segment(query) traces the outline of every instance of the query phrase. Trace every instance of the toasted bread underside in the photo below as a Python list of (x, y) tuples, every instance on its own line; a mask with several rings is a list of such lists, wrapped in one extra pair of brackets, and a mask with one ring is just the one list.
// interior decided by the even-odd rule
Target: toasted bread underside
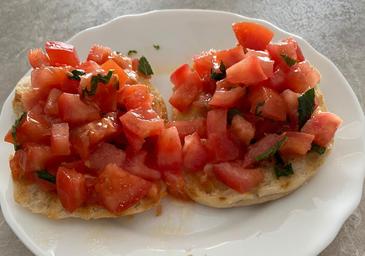
[[(330, 145), (324, 154), (320, 155), (316, 153), (311, 152), (302, 157), (296, 158), (290, 161), (294, 170), (294, 174), (290, 176), (277, 178), (275, 175), (273, 165), (267, 164), (264, 168), (264, 180), (255, 190), (242, 194), (230, 188), (215, 178), (211, 171), (211, 166), (206, 166), (204, 171), (194, 173), (184, 172), (184, 177), (186, 182), (185, 189), (191, 199), (201, 204), (217, 208), (227, 208), (259, 204), (278, 199), (289, 194), (299, 188), (318, 172), (320, 166), (324, 160), (330, 148)], [(175, 111), (173, 114), (173, 120), (187, 120), (196, 118), (198, 116), (196, 112), (192, 111), (187, 114), (182, 114)], [(326, 106), (321, 91), (316, 87), (316, 94), (319, 100), (319, 106), (321, 111), (327, 111)]]
[[(41, 214), (53, 219), (59, 219), (72, 217), (85, 219), (112, 218), (129, 215), (133, 215), (147, 210), (156, 206), (160, 203), (160, 199), (165, 195), (165, 186), (160, 182), (156, 184), (159, 189), (159, 197), (154, 197), (146, 196), (135, 205), (118, 214), (114, 214), (102, 207), (97, 205), (81, 207), (71, 213), (66, 211), (63, 207), (59, 199), (55, 193), (46, 192), (40, 189), (37, 185), (28, 183), (24, 180), (13, 180), (14, 192), (14, 197), (16, 202), (35, 213)], [(29, 76), (25, 76), (17, 83), (15, 90), (15, 96), (13, 102), (13, 108), (16, 115), (19, 116), (24, 110), (21, 100), (22, 94), (31, 89), (31, 81)], [(152, 105), (155, 111), (165, 120), (167, 120), (167, 110), (161, 95), (160, 94), (157, 89), (152, 86), (147, 79), (140, 79), (140, 83), (146, 84), (149, 88), (154, 97)]]

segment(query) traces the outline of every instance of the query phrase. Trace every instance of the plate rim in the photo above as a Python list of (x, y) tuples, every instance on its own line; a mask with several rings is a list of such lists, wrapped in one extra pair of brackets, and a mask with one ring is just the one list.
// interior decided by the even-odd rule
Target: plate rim
[[(254, 18), (239, 14), (227, 11), (198, 9), (169, 9), (157, 10), (157, 9), (146, 12), (122, 15), (95, 26), (90, 27), (76, 33), (69, 39), (65, 42), (72, 42), (77, 38), (92, 31), (96, 31), (112, 24), (120, 20), (153, 15), (158, 15), (162, 13), (208, 13), (216, 15), (227, 15), (234, 16), (238, 18), (252, 21), (267, 25), (287, 35), (289, 35), (299, 40), (301, 44), (305, 44), (309, 49), (323, 60), (337, 73), (342, 81), (346, 86), (346, 88), (355, 104), (356, 109), (361, 115), (361, 123), (365, 124), (365, 118), (364, 113), (357, 97), (349, 83), (336, 65), (328, 58), (317, 50), (302, 37), (284, 30), (272, 23), (263, 19)], [(5, 220), (11, 229), (25, 246), (33, 253), (37, 255), (54, 255), (52, 253), (42, 250), (25, 232), (10, 213), (5, 197), (5, 193), (0, 193), (0, 203), (2, 212)], [(361, 182), (360, 189), (361, 193), (358, 193), (354, 199), (352, 205), (345, 210), (342, 211), (342, 216), (338, 220), (332, 232), (328, 232), (323, 238), (321, 245), (317, 248), (313, 248), (313, 252), (317, 254), (324, 250), (336, 237), (345, 222), (358, 206), (362, 198), (363, 182)], [(4, 111), (4, 106), (11, 104), (14, 92), (14, 88), (4, 102), (1, 110), (0, 119), (3, 119)], [(364, 180), (365, 174), (365, 166), (362, 166), (362, 181)], [(362, 136), (362, 145), (365, 146), (365, 136)], [(23, 75), (27, 75), (29, 71)]]

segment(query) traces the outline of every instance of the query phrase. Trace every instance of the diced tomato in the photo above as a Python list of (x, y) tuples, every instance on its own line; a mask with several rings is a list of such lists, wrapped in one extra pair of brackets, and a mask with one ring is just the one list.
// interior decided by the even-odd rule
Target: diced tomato
[(132, 61), (132, 70), (136, 72), (138, 71), (139, 61), (139, 59), (137, 58), (133, 58)]
[(98, 143), (111, 137), (117, 133), (119, 128), (117, 122), (116, 118), (111, 116), (107, 116), (99, 120), (94, 121), (79, 127), (72, 129), (70, 133), (70, 140), (73, 148), (83, 159), (87, 158), (90, 152), (90, 147), (94, 146)]
[(230, 90), (226, 90), (222, 89), (216, 90), (210, 102), (209, 101), (209, 105), (217, 107), (228, 108), (234, 107), (237, 101), (238, 101), (243, 97), (245, 93), (245, 89), (241, 87), (235, 87), (237, 88), (233, 88)]
[(119, 149), (113, 145), (108, 143), (103, 143), (97, 147), (90, 155), (87, 161), (86, 162), (87, 167), (96, 171), (101, 172), (105, 167), (108, 163), (115, 164), (119, 167), (123, 167), (122, 166), (125, 160), (126, 155), (124, 151), (120, 149)]
[(291, 37), (288, 38), (282, 41), (293, 42), (295, 45), (296, 43), (296, 51), (297, 61), (300, 62), (304, 61), (305, 59), (305, 58), (299, 45), (295, 39)]
[(254, 139), (258, 140), (271, 133), (282, 133), (286, 131), (291, 130), (291, 128), (287, 122), (279, 121), (277, 121), (253, 114), (249, 113), (243, 113), (243, 117), (252, 124), (255, 128), (256, 129)]
[(56, 66), (69, 65), (74, 67), (78, 65), (79, 63), (79, 59), (74, 46), (66, 43), (55, 41), (47, 41), (45, 45), (45, 49), (50, 59), (51, 65)]
[(161, 178), (161, 176), (160, 172), (154, 169), (150, 168), (145, 164), (147, 155), (147, 151), (141, 151), (128, 157), (125, 164), (124, 165), (124, 169), (128, 171), (128, 172), (132, 174), (148, 180), (157, 180)]
[(157, 153), (156, 151), (157, 159), (157, 164), (159, 169), (171, 171), (176, 170), (180, 170), (182, 163), (183, 159), (182, 152), (182, 147), (177, 128), (175, 127), (169, 127), (171, 128), (163, 129), (158, 138), (157, 143)]
[(28, 54), (28, 58), (30, 65), (34, 68), (38, 68), (51, 65), (50, 64), (50, 60), (47, 54), (44, 53), (42, 49), (38, 48), (34, 49), (29, 50)]
[(209, 158), (208, 152), (205, 146), (201, 143), (200, 136), (196, 132), (191, 135), (186, 136), (184, 140), (183, 153), (183, 159), (184, 167), (189, 170), (193, 171), (197, 171), (202, 170), (206, 163), (208, 162)]
[(227, 109), (213, 109), (208, 112), (207, 117), (207, 131), (208, 137), (213, 133), (226, 133), (227, 129)]
[(54, 156), (53, 155), (50, 147), (48, 146), (34, 144), (30, 144), (25, 147), (26, 157), (26, 163), (25, 172), (28, 173), (34, 173), (35, 171), (44, 170), (49, 163), (52, 162)]
[(305, 155), (311, 148), (312, 142), (314, 138), (314, 135), (309, 134), (301, 132), (286, 132), (285, 135), (288, 138), (281, 147), (280, 150), (280, 154), (283, 156), (290, 156)]
[(100, 118), (99, 110), (95, 107), (93, 105), (89, 105), (83, 102), (78, 94), (62, 93), (58, 99), (58, 104), (59, 112), (61, 119), (71, 124), (72, 125), (76, 124), (80, 124), (96, 120)]
[(237, 145), (228, 137), (226, 133), (209, 133), (208, 136), (207, 144), (206, 145), (210, 154), (210, 156), (213, 162), (222, 162), (234, 160), (239, 156), (239, 149)]
[(255, 127), (243, 117), (239, 115), (235, 115), (232, 120), (231, 126), (230, 129), (232, 133), (239, 141), (245, 145), (249, 145), (250, 142), (253, 138), (255, 134)]
[(272, 89), (260, 86), (256, 86), (251, 88), (249, 96), (249, 100), (251, 105), (250, 112), (254, 114), (275, 120), (280, 121), (286, 121), (286, 106), (284, 101), (280, 95)]
[(286, 82), (285, 84), (286, 75), (283, 70), (282, 71), (279, 67), (273, 74), (273, 76), (269, 78), (269, 80), (266, 86), (276, 91), (277, 92), (281, 92), (286, 89)]
[(69, 155), (70, 153), (69, 129), (68, 123), (61, 123), (57, 124), (52, 124), (51, 133), (51, 149), (53, 154), (56, 155)]
[(262, 25), (256, 23), (248, 22), (240, 22), (238, 23), (233, 23), (232, 26), (233, 30), (238, 41), (243, 47), (258, 50), (264, 50), (269, 43), (273, 37), (273, 32), (269, 29)]
[(265, 51), (257, 51), (249, 49), (245, 56), (245, 58), (251, 56), (256, 56), (259, 60), (264, 73), (269, 78), (270, 78), (274, 75), (273, 74), (274, 61), (270, 59), (269, 54)]
[(79, 65), (75, 68), (83, 70), (87, 73), (92, 73), (94, 75), (101, 73), (103, 69), (102, 68), (101, 66), (94, 61), (93, 60), (89, 60), (84, 62), (83, 62), (79, 64)]
[(91, 60), (94, 61), (100, 65), (104, 63), (108, 60), (108, 58), (112, 52), (111, 48), (96, 44), (94, 44), (91, 48), (87, 57), (87, 61)]
[(243, 167), (247, 167), (250, 166), (256, 162), (257, 162), (256, 158), (267, 151), (284, 138), (283, 135), (272, 134), (268, 134), (257, 142), (253, 144), (248, 147), (248, 151), (245, 156), (243, 162)]
[(183, 200), (190, 200), (190, 197), (186, 194), (185, 187), (185, 181), (181, 173), (165, 172), (164, 171), (163, 176), (164, 180), (167, 187), (168, 193), (174, 197)]
[(297, 46), (298, 46), (295, 40), (283, 40), (283, 41), (276, 43), (270, 43), (267, 48), (267, 49), (270, 54), (271, 58), (275, 61), (276, 65), (280, 67), (282, 70), (287, 72), (290, 68), (290, 67), (287, 63), (284, 58), (289, 58), (295, 61), (295, 62), (298, 61), (297, 52)]
[(152, 183), (127, 172), (121, 168), (114, 164), (108, 164), (104, 169), (99, 176), (96, 184), (95, 189), (99, 196), (100, 201), (107, 209), (113, 213), (118, 214), (132, 206), (138, 202), (146, 196), (152, 186)]
[(68, 169), (73, 169), (77, 170), (77, 172), (85, 174), (90, 173), (91, 171), (85, 164), (83, 160), (77, 160), (68, 162), (63, 162), (59, 165)]
[(264, 175), (262, 170), (258, 168), (256, 169), (248, 169), (244, 167), (241, 163), (231, 162), (226, 162), (213, 165), (213, 171), (217, 178), (226, 185), (231, 188), (241, 193), (245, 193), (250, 191), (258, 186), (264, 179)]
[(177, 129), (181, 139), (182, 139), (186, 136), (194, 133), (194, 131), (198, 133), (200, 137), (206, 137), (206, 119), (204, 118), (195, 118), (197, 119), (189, 120), (185, 120), (171, 121), (167, 124), (167, 128), (170, 127), (175, 126)]
[(242, 83), (247, 85), (251, 85), (262, 81), (268, 79), (268, 78), (263, 69), (261, 61), (257, 56), (252, 55), (245, 58), (239, 62), (233, 65), (226, 70), (226, 81), (233, 83)]
[(150, 93), (149, 89), (146, 85), (142, 84), (137, 84), (133, 85), (130, 85), (126, 86), (119, 92), (118, 93), (118, 100), (117, 98), (118, 103), (125, 107), (128, 110), (134, 109), (140, 107), (147, 108), (151, 108), (152, 104), (153, 97)]
[[(211, 70), (213, 67), (213, 63), (215, 51), (211, 50), (212, 51), (204, 52), (200, 55), (193, 57), (193, 68), (198, 74), (201, 79), (205, 79), (209, 80), (210, 76)], [(184, 76), (180, 73), (187, 72), (187, 69), (188, 65), (186, 64), (181, 66), (173, 73), (173, 76), (171, 76), (171, 82), (176, 85), (174, 81), (178, 81), (180, 76)]]
[(97, 183), (97, 177), (90, 175), (86, 174), (85, 176), (84, 174), (85, 179), (86, 195), (87, 193), (86, 200), (86, 204), (89, 204), (94, 205), (98, 203), (98, 196), (96, 191), (95, 190), (95, 186)]
[(128, 143), (127, 151), (137, 152), (142, 149), (145, 139), (140, 137), (131, 131), (126, 127), (123, 127), (123, 131)]
[(45, 118), (44, 115), (36, 113), (37, 112), (30, 110), (32, 111), (28, 111), (25, 117), (17, 129), (16, 132), (17, 143), (22, 144), (26, 142), (44, 143), (48, 143), (51, 135), (51, 127), (49, 123)]
[(53, 115), (57, 116), (58, 114), (58, 99), (59, 97), (62, 93), (63, 92), (55, 88), (51, 90), (48, 96), (46, 104), (44, 108), (44, 113), (48, 114), (49, 115)]
[(159, 135), (164, 127), (164, 122), (157, 114), (153, 109), (148, 109), (138, 108), (136, 109), (130, 110), (123, 115), (119, 118), (123, 126), (136, 135), (141, 138), (146, 138), (152, 136)]
[(118, 76), (119, 84), (120, 88), (123, 87), (128, 79), (128, 77), (126, 73), (124, 71), (114, 60), (110, 59), (104, 63), (100, 66), (107, 72), (110, 70), (113, 70), (114, 74), (115, 74)]
[(184, 111), (188, 109), (191, 104), (202, 90), (203, 84), (199, 77), (198, 73), (196, 71), (192, 71), (188, 65), (184, 64), (176, 70), (173, 73), (170, 78), (175, 86), (173, 93), (169, 100), (172, 105), (180, 111)]
[(228, 68), (234, 64), (242, 60), (245, 56), (244, 50), (243, 49), (240, 45), (230, 49), (217, 51), (215, 54), (216, 58), (216, 61), (219, 65), (219, 63), (223, 62), (226, 68)]
[(83, 205), (86, 200), (87, 190), (86, 192), (85, 178), (83, 174), (79, 173), (73, 169), (68, 169), (63, 167), (59, 167), (57, 173), (56, 179), (57, 193), (62, 204), (62, 205), (67, 211), (72, 212)]
[(317, 69), (310, 65), (308, 61), (304, 61), (298, 63), (291, 67), (286, 80), (287, 87), (293, 91), (299, 93), (303, 93), (309, 89), (314, 87), (319, 83), (320, 79), (320, 75)]
[(42, 68), (33, 69), (31, 73), (31, 83), (32, 87), (39, 96), (40, 99), (46, 99), (49, 93), (52, 88), (56, 88), (61, 89), (63, 85), (67, 82), (68, 78), (69, 68), (65, 67), (44, 67)]
[(132, 59), (130, 57), (122, 55), (121, 53), (114, 52), (113, 51), (109, 57), (109, 59), (111, 59), (115, 62), (123, 69), (133, 70), (132, 69)]
[(292, 127), (297, 127), (298, 123), (298, 96), (299, 98), (300, 94), (294, 92), (289, 89), (287, 89), (281, 93), (281, 95), (286, 105), (286, 110), (290, 120)]
[(330, 143), (333, 138), (336, 131), (342, 122), (341, 118), (334, 114), (329, 112), (321, 112), (312, 116), (305, 124), (301, 130), (302, 132), (314, 135), (315, 136), (313, 142), (321, 146), (326, 146)]

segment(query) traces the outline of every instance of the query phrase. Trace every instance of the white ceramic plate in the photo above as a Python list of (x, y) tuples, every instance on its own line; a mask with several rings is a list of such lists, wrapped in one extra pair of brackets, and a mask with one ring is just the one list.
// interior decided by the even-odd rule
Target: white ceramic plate
[[(267, 22), (224, 12), (193, 10), (168, 10), (120, 17), (100, 26), (88, 29), (74, 36), (69, 42), (76, 46), (80, 56), (84, 58), (93, 42), (103, 44), (123, 52), (134, 49), (146, 56), (150, 60), (155, 72), (154, 83), (167, 100), (171, 90), (168, 77), (170, 72), (179, 65), (185, 62), (189, 63), (193, 55), (210, 48), (227, 48), (235, 45), (235, 38), (230, 27), (232, 22), (247, 20), (264, 24), (275, 32), (275, 40), (289, 36), (293, 36), (298, 40), (307, 59), (319, 69), (322, 75), (321, 86), (326, 98), (329, 109), (343, 118), (344, 122), (336, 135), (334, 148), (317, 176), (309, 183), (291, 195), (275, 202), (253, 207), (220, 210), (187, 203), (164, 200), (163, 215), (155, 218), (153, 210), (131, 218), (92, 221), (72, 220), (53, 221), (31, 213), (17, 205), (13, 199), (8, 157), (12, 152), (12, 146), (2, 142), (0, 156), (1, 170), (0, 175), (1, 207), (7, 221), (19, 238), (37, 255), (170, 255), (192, 255), (196, 256), (203, 255), (315, 255), (325, 248), (334, 238), (344, 222), (360, 202), (364, 175), (365, 141), (364, 116), (356, 97), (345, 79), (333, 63), (313, 49), (308, 43), (301, 38), (288, 33)], [(13, 92), (4, 104), (1, 115), (1, 139), (14, 121), (11, 104)], [(158, 51), (153, 48), (153, 44), (159, 44), (162, 48)]]

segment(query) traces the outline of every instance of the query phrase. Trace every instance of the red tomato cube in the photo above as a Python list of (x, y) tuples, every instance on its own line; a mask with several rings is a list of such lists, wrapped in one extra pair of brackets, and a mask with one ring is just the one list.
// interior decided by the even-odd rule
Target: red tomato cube
[(94, 44), (90, 49), (89, 53), (87, 57), (87, 61), (93, 61), (100, 65), (107, 61), (112, 52), (111, 48), (96, 44)]
[(242, 143), (246, 145), (249, 145), (250, 141), (254, 138), (255, 132), (255, 127), (243, 117), (239, 115), (235, 115), (232, 120), (231, 126), (230, 129), (233, 135)]
[(314, 138), (314, 135), (309, 134), (301, 132), (286, 132), (285, 135), (288, 138), (281, 147), (279, 151), (282, 156), (290, 156), (305, 155), (311, 148), (312, 142)]
[(28, 54), (28, 58), (30, 65), (34, 68), (38, 68), (51, 65), (50, 64), (50, 60), (47, 54), (44, 53), (42, 49), (38, 48), (34, 49), (29, 50)]
[(250, 191), (254, 188), (258, 186), (264, 179), (264, 175), (262, 170), (258, 168), (256, 169), (248, 169), (243, 167), (241, 163), (235, 162), (226, 162), (213, 165), (213, 171), (217, 178), (226, 185), (240, 193), (245, 193)]
[(227, 129), (227, 109), (211, 109), (207, 114), (207, 132), (208, 136), (213, 133), (226, 133)]
[(330, 143), (333, 138), (336, 131), (342, 122), (341, 118), (334, 114), (329, 112), (321, 112), (312, 116), (305, 124), (302, 128), (301, 131), (305, 133), (311, 134), (315, 136), (313, 142), (321, 146), (325, 147)]
[(63, 92), (55, 88), (51, 90), (48, 96), (46, 104), (44, 108), (44, 112), (45, 114), (57, 116), (59, 112), (58, 107), (58, 99), (59, 97), (62, 93)]
[(183, 157), (184, 167), (189, 170), (193, 171), (197, 171), (202, 170), (207, 162), (208, 162), (209, 158), (208, 152), (206, 148), (201, 142), (199, 135), (196, 132), (191, 135), (186, 136), (184, 140), (183, 153)]
[(56, 124), (52, 124), (51, 133), (51, 149), (53, 154), (56, 155), (68, 155), (71, 153), (70, 149), (69, 132), (69, 128), (68, 123), (60, 123)]
[(319, 71), (312, 66), (310, 65), (308, 61), (304, 61), (298, 63), (291, 67), (286, 80), (287, 87), (293, 91), (299, 93), (303, 93), (309, 89), (314, 87), (319, 83), (320, 79), (320, 75)]
[(225, 50), (222, 50), (215, 52), (216, 60), (218, 66), (222, 61), (227, 69), (228, 68), (234, 64), (242, 60), (245, 56), (244, 50), (243, 49), (240, 45), (233, 48)]
[(47, 41), (45, 45), (45, 49), (50, 59), (51, 65), (54, 66), (58, 66), (67, 65), (75, 67), (79, 64), (79, 59), (74, 46), (67, 43), (60, 42), (56, 41)]
[(220, 89), (216, 90), (211, 100), (209, 101), (209, 105), (217, 107), (228, 108), (234, 107), (239, 100), (245, 95), (245, 89), (241, 87), (237, 87), (230, 90)]
[(143, 84), (137, 84), (133, 85), (124, 86), (120, 92), (118, 92), (118, 104), (125, 106), (126, 109), (129, 110), (140, 107), (147, 108), (151, 108), (153, 98), (147, 86)]
[(228, 137), (226, 133), (210, 133), (208, 136), (207, 145), (206, 145), (210, 154), (210, 158), (211, 158), (213, 162), (217, 163), (218, 162), (222, 162), (234, 160), (238, 158), (239, 154), (239, 149), (237, 145)]
[(177, 128), (180, 138), (183, 139), (188, 135), (192, 134), (196, 131), (198, 133), (200, 137), (206, 137), (206, 119), (204, 118), (195, 118), (197, 119), (189, 120), (181, 120), (171, 121), (167, 123), (167, 127), (171, 127), (174, 126)]
[(115, 164), (119, 167), (122, 167), (124, 163), (126, 156), (126, 155), (124, 151), (111, 144), (107, 143), (102, 143), (91, 153), (88, 159), (85, 163), (87, 167), (98, 172), (100, 172), (109, 164)]
[(249, 22), (241, 22), (237, 23), (233, 23), (232, 27), (236, 37), (239, 43), (245, 48), (249, 48), (257, 50), (264, 50), (271, 40), (274, 34), (271, 30), (260, 24)]
[(177, 128), (175, 127), (169, 127), (171, 128), (163, 129), (158, 138), (157, 143), (157, 164), (161, 170), (172, 171), (179, 171), (183, 162), (182, 147)]
[(128, 157), (124, 165), (124, 169), (130, 173), (134, 175), (138, 176), (144, 179), (151, 180), (159, 180), (161, 177), (161, 173), (157, 170), (151, 168), (146, 165), (146, 163), (147, 151), (139, 151), (139, 152)]

